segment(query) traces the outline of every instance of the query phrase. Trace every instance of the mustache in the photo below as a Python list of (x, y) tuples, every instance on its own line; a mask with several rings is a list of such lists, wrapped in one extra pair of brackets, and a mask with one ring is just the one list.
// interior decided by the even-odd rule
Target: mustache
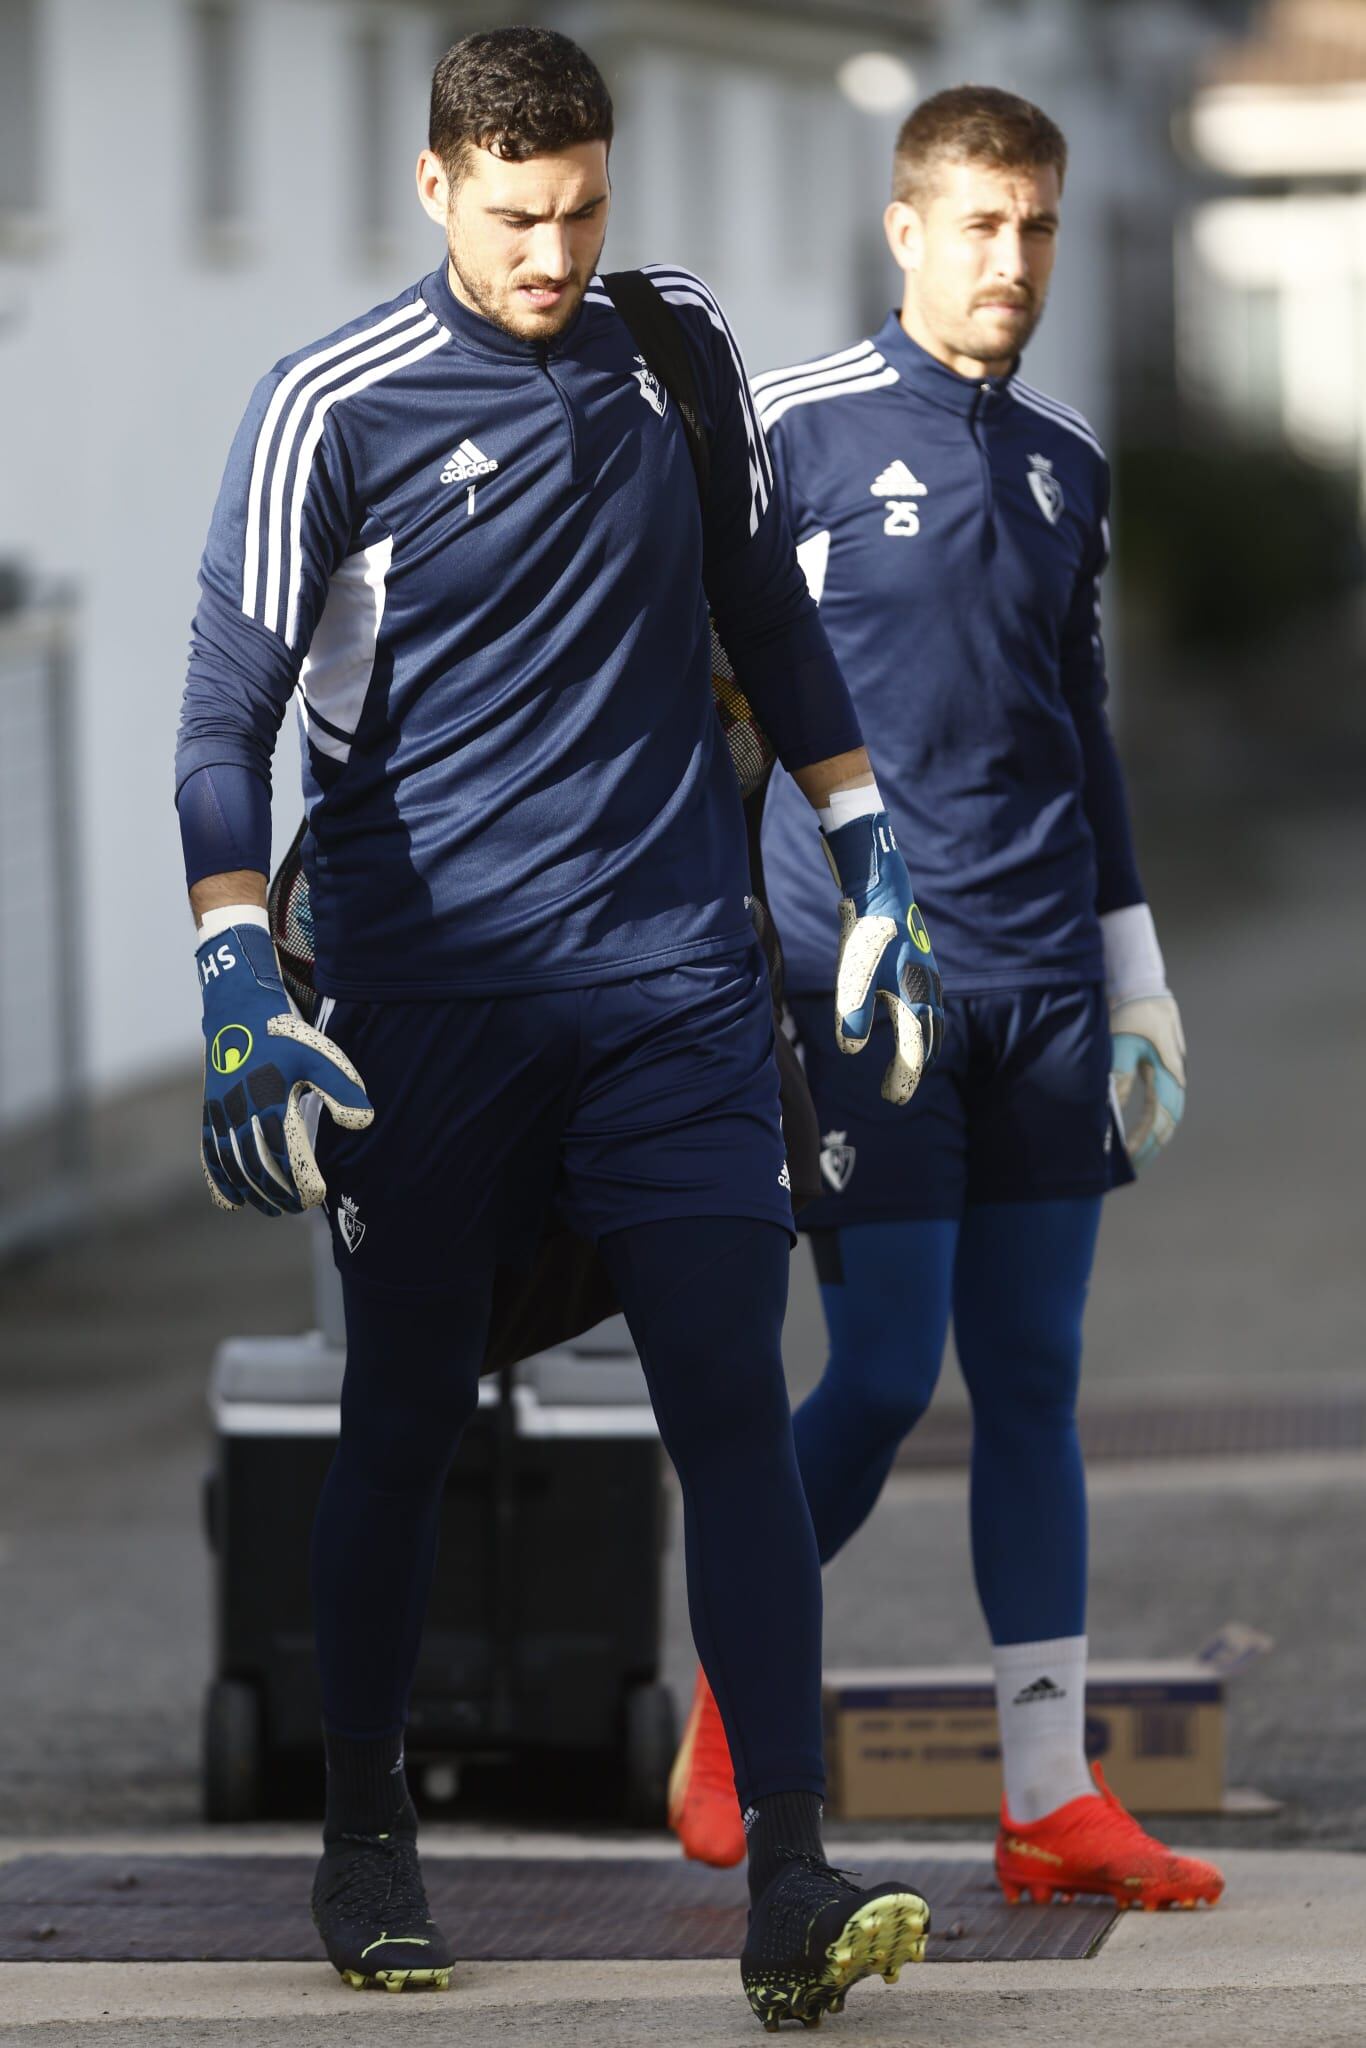
[(983, 294), (974, 301), (974, 310), (984, 305), (1006, 305), (1014, 309), (1031, 310), (1034, 304), (1034, 296), (1032, 292), (1017, 290), (1012, 291), (1000, 290)]

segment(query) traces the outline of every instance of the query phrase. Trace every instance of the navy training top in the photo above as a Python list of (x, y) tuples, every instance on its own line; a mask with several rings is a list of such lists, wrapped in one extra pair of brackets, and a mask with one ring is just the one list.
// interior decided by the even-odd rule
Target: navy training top
[[(268, 784), (274, 739), (292, 697), (300, 718), (319, 991), (338, 997), (400, 999), (568, 986), (621, 978), (732, 949), (750, 936), (745, 839), (737, 785), (712, 703), (708, 603), (740, 679), (787, 766), (795, 769), (862, 744), (857, 720), (796, 558), (739, 354), (717, 301), (694, 275), (665, 265), (648, 268), (684, 325), (712, 458), (704, 516), (681, 422), (596, 279), (567, 331), (546, 344), (511, 337), (454, 298), (444, 265), (417, 286), (277, 365), (257, 386), (229, 458), (203, 559), (177, 755), (177, 795), (200, 769), (231, 764)], [(187, 880), (244, 862), (187, 822)]]
[[(912, 342), (893, 313), (875, 337), (832, 357), (759, 376), (754, 386), (785, 506), (824, 622), (867, 733), (875, 772), (910, 870), (948, 991), (964, 994), (1103, 979), (1099, 913), (1143, 900), (1119, 767), (1105, 709), (1106, 685), (1098, 587), (1108, 556), (1109, 467), (1085, 419), (1018, 378), (964, 380)], [(765, 888), (783, 941), (789, 986), (812, 993), (832, 987), (839, 902), (818, 842), (815, 818), (788, 777), (776, 774), (764, 817)]]

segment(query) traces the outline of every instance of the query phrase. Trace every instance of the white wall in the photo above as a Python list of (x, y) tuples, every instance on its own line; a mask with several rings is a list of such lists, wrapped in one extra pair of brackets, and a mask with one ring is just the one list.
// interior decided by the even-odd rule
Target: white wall
[[(48, 181), (46, 203), (26, 251), (0, 250), (0, 556), (19, 555), (35, 570), (71, 578), (80, 592), (79, 735), (88, 1044), (97, 1088), (134, 1080), (197, 1054), (198, 1012), (172, 790), (172, 755), (199, 553), (227, 448), (253, 383), (276, 357), (389, 295), (436, 260), (440, 241), (408, 196), (437, 30), (421, 8), (386, 7), (381, 15), (395, 41), (403, 148), (395, 160), (392, 247), (382, 254), (357, 245), (350, 229), (342, 109), (348, 106), (347, 37), (368, 10), (321, 0), (247, 0), (249, 181), (241, 246), (209, 254), (191, 218), (188, 12), (181, 0), (47, 0), (40, 12), (40, 123)], [(277, 845), (300, 811), (292, 731), (277, 760)]]

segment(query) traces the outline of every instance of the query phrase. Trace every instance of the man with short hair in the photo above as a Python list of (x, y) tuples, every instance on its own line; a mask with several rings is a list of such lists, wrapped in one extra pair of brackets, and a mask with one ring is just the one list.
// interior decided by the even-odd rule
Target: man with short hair
[[(326, 1197), (348, 1331), (340, 1442), (318, 1509), (311, 1576), (328, 1764), (325, 1844), (312, 1901), (329, 1958), (355, 1985), (444, 1986), (453, 1958), (427, 1910), (403, 1770), (403, 1724), (431, 1573), (442, 1481), (477, 1395), (495, 1266), (527, 1259), (552, 1203), (597, 1244), (638, 1345), (665, 1444), (681, 1476), (693, 1631), (719, 1698), (747, 1807), (752, 1913), (741, 1978), (765, 2023), (838, 2009), (851, 1982), (923, 1954), (928, 1909), (904, 1884), (860, 1890), (822, 1857), (819, 1566), (796, 1466), (779, 1348), (792, 1224), (766, 972), (752, 926), (741, 802), (712, 701), (708, 604), (746, 693), (821, 822), (843, 883), (848, 928), (839, 971), (850, 1050), (866, 1042), (877, 1006), (896, 1020), (886, 1086), (904, 1101), (933, 1050), (940, 1013), (932, 958), (841, 678), (803, 581), (731, 330), (705, 284), (665, 265), (650, 274), (682, 325), (712, 459), (703, 506), (680, 417), (595, 275), (608, 217), (612, 103), (593, 63), (562, 35), (516, 27), (467, 37), (437, 65), (418, 195), (446, 236), (447, 261), (412, 289), (277, 365), (257, 388), (230, 457), (205, 553), (176, 772), (205, 1010), (204, 1167), (216, 1202), (278, 1215)], [(265, 917), (270, 751), (291, 698), (300, 715), (320, 1011), (307, 1023), (287, 1008)], [(327, 1107), (314, 1154), (301, 1096)]]
[[(1140, 1829), (1087, 1764), (1084, 1745), (1087, 1507), (1075, 1412), (1084, 1306), (1104, 1191), (1133, 1177), (1111, 1091), (1145, 1098), (1127, 1143), (1139, 1166), (1173, 1133), (1185, 1094), (1182, 1034), (1134, 857), (1121, 772), (1106, 718), (1098, 584), (1108, 556), (1109, 468), (1086, 421), (1020, 379), (1019, 358), (1043, 312), (1058, 232), (1067, 146), (1052, 120), (1012, 93), (971, 85), (936, 94), (911, 113), (898, 136), (886, 233), (904, 280), (902, 304), (873, 338), (817, 361), (760, 376), (754, 387), (799, 553), (867, 730), (895, 828), (914, 858), (947, 989), (945, 1053), (903, 1117), (890, 1117), (860, 1063), (841, 1062), (830, 1039), (828, 954), (839, 908), (794, 784), (784, 777), (770, 791), (763, 842), (767, 892), (784, 944), (788, 993), (824, 1135), (824, 1193), (800, 1220), (811, 1236), (831, 1343), (826, 1374), (794, 1418), (799, 1461), (823, 1561), (836, 1553), (871, 1513), (902, 1439), (930, 1403), (951, 1321), (974, 1411), (970, 1520), (977, 1587), (992, 1639), (1005, 1785), (996, 1869), (1008, 1898), (1106, 1891), (1122, 1905), (1187, 1905), (1218, 1898), (1223, 1881), (1212, 1866), (1172, 1854)], [(701, 1679), (673, 1783), (673, 1822), (690, 1854), (721, 1863), (739, 1859), (741, 1838), (722, 1730)]]

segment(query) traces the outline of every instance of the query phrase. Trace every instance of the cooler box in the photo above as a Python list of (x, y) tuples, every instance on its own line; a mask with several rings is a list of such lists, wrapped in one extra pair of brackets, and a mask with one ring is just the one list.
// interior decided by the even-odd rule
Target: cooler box
[[(497, 1380), (487, 1379), (445, 1489), (437, 1569), (411, 1702), (407, 1747), (418, 1784), (427, 1769), (533, 1750), (616, 1763), (620, 1815), (640, 1825), (661, 1822), (676, 1733), (671, 1697), (659, 1681), (662, 1557), (667, 1534), (664, 1462), (641, 1368), (621, 1318), (516, 1367), (505, 1409)], [(210, 1385), (216, 1454), (204, 1496), (215, 1583), (215, 1672), (206, 1700), (203, 1777), (208, 1818), (240, 1821), (297, 1806), (299, 1781), (320, 1784), (320, 1718), (308, 1595), (308, 1552), (313, 1510), (337, 1440), (344, 1356), (332, 1298), (320, 1288), (319, 1307), (335, 1327), (295, 1338), (229, 1340), (218, 1349)]]

